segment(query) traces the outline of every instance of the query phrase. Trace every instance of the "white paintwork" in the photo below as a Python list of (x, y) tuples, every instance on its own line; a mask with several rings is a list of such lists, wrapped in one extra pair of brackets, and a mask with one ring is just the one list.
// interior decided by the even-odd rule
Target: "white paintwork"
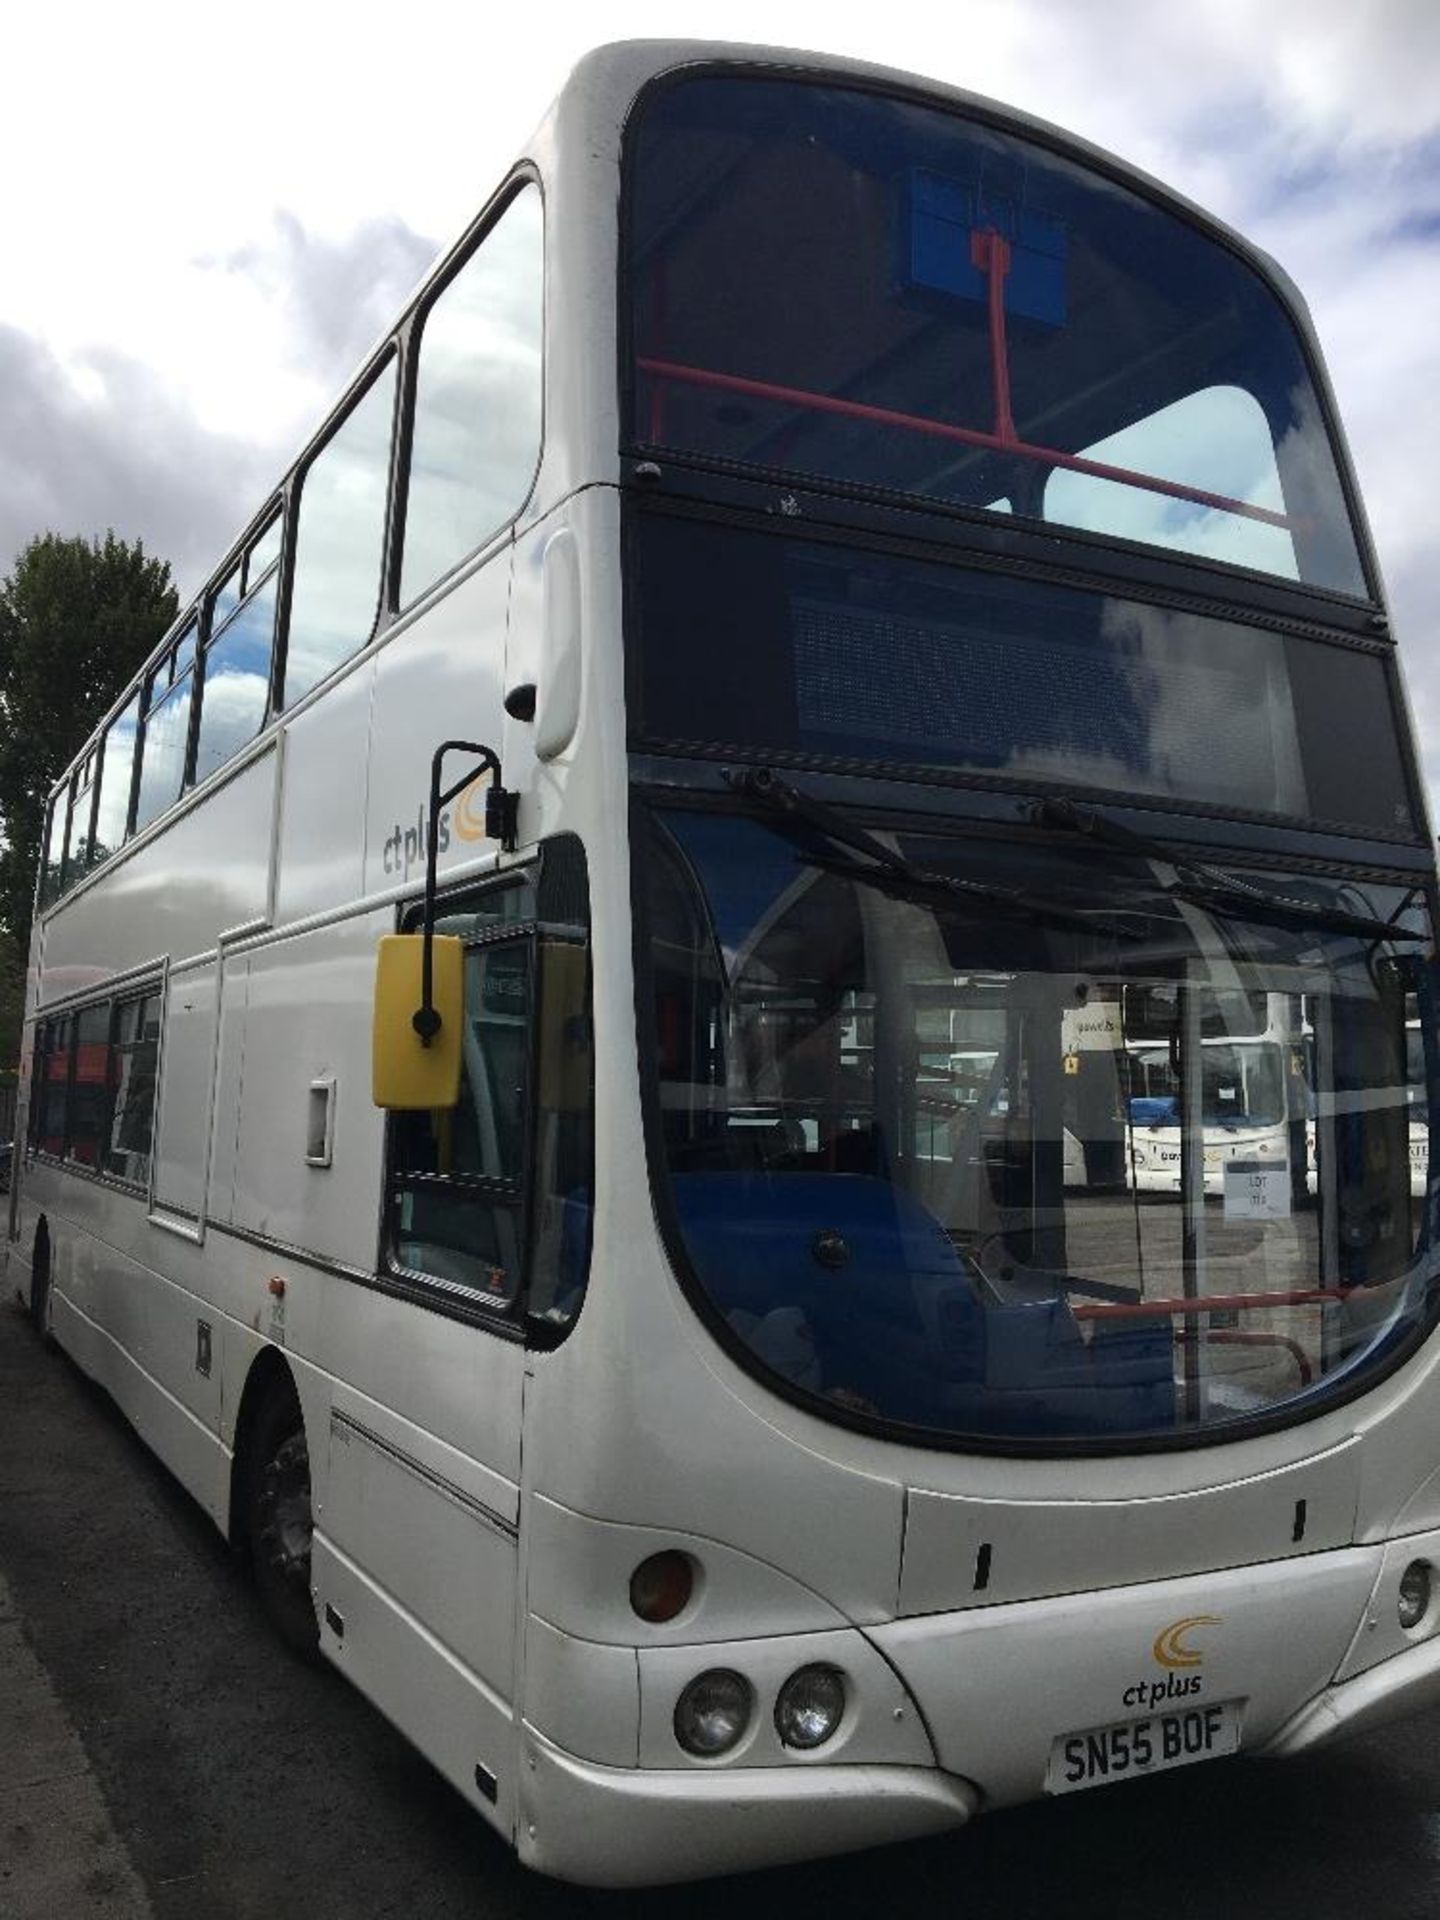
[(206, 1180), (217, 1017), (217, 974), (215, 962), (208, 959), (183, 969), (172, 969), (167, 978), (164, 1013), (164, 1042), (160, 1068), (156, 1133), (154, 1192), (157, 1207), (197, 1216), (202, 1214)]
[(275, 919), (286, 925), (353, 901), (362, 894), (366, 822), (365, 774), (374, 663), (347, 676), (322, 699), (302, 713), (286, 730), (283, 789), (280, 808)]
[[(528, 1596), (531, 1615), (588, 1641), (696, 1648), (743, 1635), (821, 1632), (847, 1625), (846, 1616), (816, 1591), (769, 1563), (739, 1552), (722, 1541), (672, 1527), (659, 1531), (589, 1519), (541, 1495), (533, 1496), (528, 1513)], [(691, 1602), (675, 1620), (663, 1625), (638, 1622), (628, 1602), (630, 1572), (644, 1559), (661, 1548), (687, 1552), (698, 1570)]]
[[(383, 1118), (371, 1103), (367, 1056), (356, 1053), (354, 1035), (369, 1016), (376, 940), (392, 926), (388, 915), (371, 913), (251, 949), (243, 1034), (243, 1062), (231, 1221), (238, 1228), (363, 1269), (374, 1267), (378, 1226), (378, 1197), (360, 1207), (356, 1199), (366, 1186), (377, 1196), (383, 1143)], [(335, 1080), (333, 1167), (321, 1170), (306, 1163), (307, 1126), (311, 1083), (328, 1077)]]
[[(510, 582), (510, 547), (507, 542), (416, 623), (400, 631), (375, 662), (368, 775), (355, 783), (357, 810), (362, 797), (366, 822), (364, 888), (372, 897), (405, 885), (412, 894), (423, 884), (426, 852), (425, 823), (432, 751), (446, 738), (493, 742), (501, 706)], [(474, 829), (455, 804), (442, 814), (441, 847), (438, 870), (444, 877), (495, 850), (488, 840), (464, 837)], [(463, 770), (463, 756), (446, 762), (447, 785)]]
[[(989, 1804), (1010, 1804), (1042, 1793), (1052, 1740), (1067, 1733), (1096, 1728), (1163, 1707), (1243, 1700), (1242, 1747), (1262, 1747), (1279, 1731), (1298, 1700), (1308, 1700), (1326, 1686), (1343, 1656), (1375, 1576), (1379, 1555), (1375, 1549), (1351, 1549), (1284, 1566), (1259, 1566), (1108, 1592), (1100, 1608), (1091, 1594), (1025, 1603), (1002, 1611), (901, 1620), (871, 1636), (925, 1708), (941, 1766), (976, 1783)], [(1194, 1667), (1169, 1671), (1155, 1658), (1154, 1643), (1167, 1626), (1196, 1618), (1182, 1645), (1200, 1660)], [(1155, 1698), (1151, 1688), (1194, 1681), (1194, 1691)]]
[(574, 536), (570, 529), (562, 526), (547, 538), (543, 546), (542, 573), (541, 652), (538, 679), (535, 742), (536, 756), (543, 761), (553, 760), (569, 746), (578, 723), (581, 694), (581, 617), (579, 560)]
[(264, 919), (267, 912), (277, 755), (271, 744), (240, 771), (207, 791), (203, 805), (192, 806), (169, 825), (133, 842), (108, 866), (51, 911), (44, 923), (44, 959), (40, 1004), (45, 1007), (71, 993), (154, 964), (161, 955), (178, 962), (213, 952), (223, 933)]
[[(726, 50), (657, 41), (588, 58), (527, 151), (546, 194), (546, 442), (534, 490), (519, 519), (257, 743), (42, 919), (29, 1004), (55, 1005), (118, 976), (168, 978), (155, 1214), (141, 1197), (39, 1162), (21, 1170), (10, 1274), (24, 1290), (41, 1216), (53, 1242), (54, 1330), (221, 1525), (230, 1525), (230, 1458), (247, 1381), (259, 1355), (285, 1356), (308, 1424), (317, 1526), (312, 1574), (324, 1649), (536, 1867), (619, 1886), (792, 1860), (963, 1824), (981, 1800), (1037, 1792), (1054, 1735), (1119, 1719), (1160, 1629), (1196, 1612), (1223, 1616), (1224, 1641), (1205, 1651), (1205, 1697), (1246, 1699), (1245, 1739), (1295, 1746), (1429, 1697), (1440, 1671), (1440, 1640), (1378, 1636), (1376, 1662), (1354, 1651), (1412, 1548), (1392, 1535), (1440, 1528), (1433, 1343), (1359, 1401), (1262, 1437), (1175, 1454), (1019, 1461), (902, 1447), (833, 1425), (778, 1399), (719, 1350), (681, 1296), (660, 1245), (646, 1180), (636, 1059), (621, 635), (615, 293), (619, 134), (635, 91), (655, 73)], [(559, 830), (581, 835), (590, 867), (598, 1114), (592, 1287), (579, 1327), (555, 1352), (536, 1351), (362, 1283), (378, 1275), (384, 1126), (367, 1099), (373, 941), (419, 891), (430, 753), (450, 736), (499, 743), (525, 849)], [(720, 1661), (748, 1674), (762, 1720), (733, 1761), (696, 1765), (674, 1749), (673, 1700), (691, 1675)], [(859, 1702), (838, 1748), (798, 1759), (767, 1733), (776, 1686), (811, 1657), (853, 1673)], [(634, 1564), (662, 1546), (688, 1550), (702, 1571), (692, 1605), (668, 1628), (637, 1622), (626, 1597)], [(332, 1165), (305, 1163), (310, 1086), (335, 1080)], [(502, 863), (494, 844), (453, 833), (440, 862), (445, 878), (482, 875)], [(533, 678), (541, 694), (535, 726), (502, 715), (503, 691)], [(194, 1366), (199, 1322), (213, 1329), (211, 1375)], [(979, 1543), (993, 1547), (989, 1584), (973, 1586)], [(496, 1776), (493, 1804), (475, 1780), (477, 1763)]]
[(639, 1735), (640, 1690), (638, 1656), (634, 1647), (601, 1645), (588, 1638), (565, 1633), (531, 1613), (526, 1626), (526, 1707), (530, 1724), (549, 1741), (568, 1754), (609, 1767), (634, 1768), (640, 1766)]
[[(990, 1606), (1074, 1589), (1076, 1566), (1103, 1554), (1113, 1584), (1126, 1584), (1213, 1567), (1215, 1533), (1222, 1532), (1235, 1561), (1277, 1560), (1346, 1544), (1353, 1540), (1361, 1450), (1353, 1441), (1290, 1466), (1201, 1490), (1119, 1500), (994, 1500), (912, 1490), (908, 1504), (900, 1608), (905, 1615), (936, 1612), (955, 1607)], [(990, 1546), (986, 1587), (977, 1593), (973, 1574), (982, 1542)], [(1297, 1501), (1305, 1501), (1305, 1525), (1302, 1540), (1294, 1539)]]
[(971, 1785), (928, 1768), (853, 1765), (807, 1769), (784, 1767), (746, 1771), (742, 1795), (729, 1768), (643, 1771), (596, 1767), (559, 1750), (527, 1725), (519, 1849), (526, 1864), (560, 1878), (606, 1887), (643, 1886), (733, 1872), (739, 1860), (752, 1868), (801, 1861), (896, 1840), (916, 1838), (961, 1826), (978, 1810), (979, 1796)]

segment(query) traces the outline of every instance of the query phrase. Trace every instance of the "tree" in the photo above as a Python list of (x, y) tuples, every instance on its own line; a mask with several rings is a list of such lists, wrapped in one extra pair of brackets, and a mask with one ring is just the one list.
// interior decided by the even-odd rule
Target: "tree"
[(127, 543), (110, 532), (101, 540), (45, 534), (29, 542), (0, 586), (0, 833), (0, 930), (21, 957), (27, 950), (46, 799), (51, 786), (175, 618), (179, 606), (168, 563), (146, 557), (141, 542)]

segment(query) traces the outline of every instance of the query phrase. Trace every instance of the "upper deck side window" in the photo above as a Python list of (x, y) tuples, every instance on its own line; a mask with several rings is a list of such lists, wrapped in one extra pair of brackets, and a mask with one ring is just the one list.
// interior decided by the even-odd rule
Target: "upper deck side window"
[(52, 903), (60, 895), (64, 843), (67, 821), (69, 797), (69, 786), (68, 782), (51, 797), (48, 810), (39, 892), (39, 903), (42, 909)]
[(542, 410), (543, 208), (538, 187), (523, 187), (457, 273), (447, 282), (421, 318), (399, 603), (405, 606), (511, 520), (529, 495), (540, 453)]
[(137, 832), (172, 804), (183, 790), (187, 768), (198, 622), (192, 617), (150, 672), (142, 686), (143, 735), (134, 827)]
[(379, 616), (396, 400), (397, 360), (392, 352), (306, 468), (301, 484), (282, 705), (290, 706), (370, 640)]
[(209, 633), (202, 658), (200, 701), (193, 779), (199, 784), (243, 747), (264, 725), (269, 702), (279, 589), (282, 518), (278, 510), (250, 543), (212, 598)]
[(98, 756), (96, 748), (92, 746), (72, 776), (69, 786), (69, 809), (61, 872), (61, 887), (69, 887), (85, 870), (89, 854), (95, 769)]
[(140, 716), (140, 696), (137, 690), (106, 729), (102, 747), (100, 783), (90, 864), (97, 864), (123, 844), (128, 826)]
[(631, 137), (627, 193), (633, 444), (907, 493), (974, 510), (1005, 508), (1033, 520), (1168, 547), (1360, 597), (1367, 590), (1319, 398), (1294, 324), (1258, 271), (1191, 221), (1041, 145), (932, 106), (819, 84), (712, 75), (667, 85), (646, 97)]

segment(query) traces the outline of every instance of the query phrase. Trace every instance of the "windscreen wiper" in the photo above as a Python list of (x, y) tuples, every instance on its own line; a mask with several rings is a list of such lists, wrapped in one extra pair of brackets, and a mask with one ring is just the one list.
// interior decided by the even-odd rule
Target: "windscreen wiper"
[(1020, 889), (966, 879), (918, 865), (834, 808), (786, 782), (767, 767), (726, 770), (725, 778), (737, 792), (761, 804), (782, 828), (804, 829), (846, 851), (833, 856), (802, 845), (801, 850), (808, 864), (907, 900), (952, 906), (956, 900), (997, 910), (1029, 921), (1128, 939), (1142, 938), (1141, 934), (1116, 923), (1111, 916), (1086, 915)]
[(1424, 943), (1430, 935), (1401, 928), (1378, 918), (1275, 893), (1180, 854), (1157, 839), (1117, 823), (1095, 809), (1048, 796), (1035, 802), (1034, 817), (1037, 823), (1081, 835), (1108, 846), (1167, 864), (1177, 878), (1164, 886), (1165, 892), (1220, 913), (1357, 935), (1361, 938)]

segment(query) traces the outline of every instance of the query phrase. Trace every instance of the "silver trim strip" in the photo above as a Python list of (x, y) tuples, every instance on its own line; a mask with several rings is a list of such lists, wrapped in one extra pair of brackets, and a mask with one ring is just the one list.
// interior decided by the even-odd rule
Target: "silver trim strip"
[(466, 1491), (429, 1468), (341, 1410), (332, 1407), (329, 1419), (332, 1435), (338, 1431), (362, 1441), (433, 1490), (509, 1540), (518, 1540), (518, 1527)]

